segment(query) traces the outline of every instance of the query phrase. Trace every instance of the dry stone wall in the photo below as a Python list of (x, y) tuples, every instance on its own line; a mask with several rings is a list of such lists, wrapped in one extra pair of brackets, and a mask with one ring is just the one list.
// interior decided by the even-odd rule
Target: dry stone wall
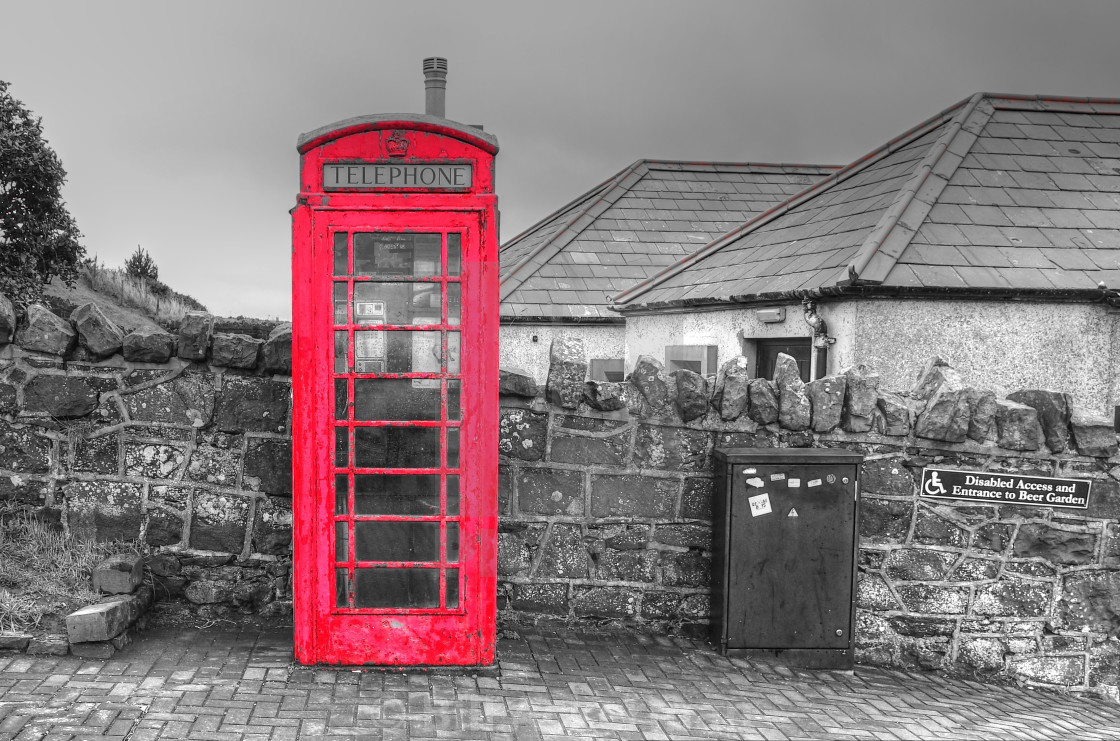
[[(640, 357), (625, 383), (586, 382), (586, 356), (577, 340), (560, 340), (544, 388), (517, 371), (501, 372), (498, 601), (503, 620), (622, 624), (653, 631), (705, 631), (710, 605), (712, 453), (716, 447), (843, 447), (864, 453), (857, 647), (861, 661), (1009, 675), (1031, 682), (1115, 694), (1120, 678), (1120, 459), (1111, 420), (1092, 418), (1063, 393), (1028, 389), (1002, 398), (965, 386), (947, 362), (933, 357), (906, 391), (881, 390), (874, 370), (860, 367), (805, 385), (787, 358), (780, 358), (774, 379), (751, 378), (744, 358), (732, 358), (713, 379), (685, 371), (667, 375), (656, 359)], [(291, 605), (290, 330), (282, 326), (265, 336), (215, 331), (212, 317), (190, 314), (177, 332), (122, 332), (93, 307), (79, 307), (68, 319), (34, 306), (17, 322), (9, 303), (0, 300), (0, 510), (26, 509), (82, 538), (138, 540), (147, 545), (157, 596), (180, 596), (206, 616), (289, 614)], [(924, 465), (1005, 473), (1090, 478), (1094, 483), (1088, 510), (936, 501), (919, 497), (916, 483)]]
[(1, 301), (0, 332), (0, 508), (29, 510), (82, 539), (139, 541), (149, 547), (157, 597), (183, 597), (207, 616), (243, 612), (283, 615), (291, 610), (290, 328), (283, 324), (262, 340), (243, 334), (214, 332), (214, 319), (205, 313), (189, 313), (176, 334), (148, 329), (125, 334), (92, 304), (76, 308), (68, 320), (40, 306), (31, 306), (19, 321)]
[[(514, 369), (501, 373), (499, 604), (506, 621), (617, 622), (655, 631), (682, 630), (706, 633), (710, 601), (712, 453), (716, 447), (835, 447), (863, 453), (856, 655), (862, 662), (1012, 676), (1026, 682), (1116, 695), (1120, 679), (1120, 459), (1111, 421), (1086, 415), (1067, 394), (1027, 389), (1000, 400), (985, 390), (967, 388), (946, 361), (933, 357), (917, 374), (912, 390), (880, 390), (875, 370), (861, 366), (811, 383), (801, 382), (792, 358), (780, 357), (774, 379), (750, 379), (745, 358), (728, 360), (713, 379), (683, 370), (668, 375), (654, 358), (640, 357), (625, 383), (586, 382), (578, 340), (555, 349), (545, 390)], [(917, 489), (923, 466), (1092, 479), (1089, 509), (982, 504), (922, 498)]]

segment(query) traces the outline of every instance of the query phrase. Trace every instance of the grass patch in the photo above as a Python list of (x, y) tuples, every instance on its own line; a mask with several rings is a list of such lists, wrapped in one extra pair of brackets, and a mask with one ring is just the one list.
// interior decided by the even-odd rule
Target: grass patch
[(91, 589), (90, 580), (93, 568), (108, 556), (118, 552), (138, 553), (136, 546), (127, 542), (97, 543), (77, 540), (64, 534), (53, 525), (37, 519), (27, 512), (11, 511), (0, 516), (0, 630), (21, 631), (39, 628), (56, 629), (66, 615), (81, 607), (97, 602), (102, 597)]
[(137, 309), (163, 327), (176, 329), (187, 311), (207, 311), (206, 307), (191, 296), (177, 292), (158, 280), (150, 280), (129, 276), (123, 270), (105, 267), (95, 257), (84, 262), (82, 271), (93, 289), (114, 299), (121, 305)]

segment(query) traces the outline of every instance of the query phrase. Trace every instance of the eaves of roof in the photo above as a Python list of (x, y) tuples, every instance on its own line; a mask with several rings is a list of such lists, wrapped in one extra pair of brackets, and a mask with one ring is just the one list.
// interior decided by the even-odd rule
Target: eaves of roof
[[(759, 293), (746, 297), (683, 299), (638, 304), (637, 299), (666, 280), (684, 271), (738, 239), (827, 191), (916, 139), (947, 123), (937, 140), (897, 194), (895, 200), (866, 238), (840, 278), (829, 288), (838, 291), (846, 286), (872, 286), (881, 283), (890, 272), (996, 109), (1071, 112), (1120, 113), (1120, 101), (1114, 99), (1029, 96), (978, 93), (932, 117), (809, 188), (718, 238), (696, 252), (648, 279), (616, 295), (610, 309), (623, 313), (648, 309), (734, 303), (774, 300), (775, 295)], [(1001, 291), (979, 291), (984, 296), (995, 298)], [(1029, 290), (1011, 289), (1018, 295), (1031, 294)], [(938, 294), (948, 295), (954, 291), (948, 288)], [(1047, 296), (1057, 297), (1052, 290)]]
[(1103, 286), (1093, 289), (1001, 288), (920, 287), (873, 284), (848, 284), (814, 289), (796, 289), (729, 296), (721, 299), (683, 299), (648, 303), (617, 309), (622, 315), (636, 315), (652, 313), (680, 313), (800, 303), (806, 299), (821, 301), (849, 299), (900, 299), (999, 301), (1040, 301), (1067, 303), (1102, 303), (1120, 311), (1120, 292)]

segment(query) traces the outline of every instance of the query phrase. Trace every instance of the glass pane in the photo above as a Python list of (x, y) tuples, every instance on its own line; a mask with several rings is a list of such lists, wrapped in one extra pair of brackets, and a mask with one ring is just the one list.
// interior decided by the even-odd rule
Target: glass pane
[(368, 568), (355, 570), (355, 606), (359, 608), (439, 608), (439, 569), (403, 568)]
[(377, 232), (373, 233), (355, 233), (354, 238), (354, 274), (379, 277), (431, 277), (439, 275), (440, 249), (440, 234), (429, 234)]
[(361, 282), (354, 285), (354, 311), (355, 323), (370, 325), (382, 324), (395, 325), (428, 325), (440, 323), (440, 285), (436, 283)]
[(334, 371), (339, 374), (346, 373), (348, 368), (348, 332), (344, 331), (335, 331), (335, 366)]
[(459, 325), (461, 320), (461, 283), (447, 283), (447, 323), (450, 325)]
[(335, 522), (336, 533), (335, 548), (335, 560), (341, 562), (349, 561), (349, 555), (348, 522)]
[(447, 236), (447, 276), (454, 277), (461, 275), (461, 235), (458, 233), (449, 233)]
[[(435, 379), (354, 379), (355, 394), (354, 419), (361, 421), (402, 420), (437, 420), (441, 419), (439, 381)], [(434, 381), (434, 389), (429, 381)]]
[(448, 380), (447, 385), (448, 389), (447, 400), (448, 413), (447, 420), (456, 421), (460, 420), (461, 413), (460, 409), (461, 401), (461, 382), (458, 380)]
[(367, 522), (355, 522), (355, 556), (357, 561), (430, 561), (434, 562), (439, 560), (439, 522), (365, 521)]
[(460, 371), (460, 332), (447, 332), (448, 349), (447, 372), (453, 374), (458, 374)]
[(335, 513), (341, 515), (347, 514), (348, 510), (349, 486), (349, 480), (347, 475), (335, 475)]
[(459, 479), (458, 475), (448, 475), (446, 478), (447, 516), (456, 516), (460, 514), (459, 510), (460, 506)]
[[(397, 331), (365, 330), (355, 332), (355, 371), (359, 373), (441, 373), (441, 331)], [(458, 372), (458, 333), (455, 333), (455, 372)]]
[(345, 427), (336, 427), (336, 443), (335, 466), (341, 468), (345, 468), (349, 466), (349, 430)]
[(447, 468), (459, 468), (459, 428), (447, 428)]
[(334, 385), (335, 403), (335, 419), (342, 420), (347, 418), (347, 414), (349, 402), (348, 393), (348, 384), (345, 378), (335, 379)]
[(418, 475), (396, 475), (360, 474), (355, 476), (355, 513), (361, 515), (424, 515), (435, 516), (439, 514), (439, 476), (426, 474)]
[(344, 282), (336, 282), (333, 286), (333, 295), (332, 293), (334, 315), (333, 322), (336, 325), (345, 325), (348, 323), (347, 308), (347, 284)]
[(454, 563), (459, 561), (459, 526), (457, 522), (449, 522), (447, 525), (447, 562)]
[(446, 590), (446, 608), (451, 609), (457, 608), (459, 604), (459, 569), (448, 569), (445, 576), (446, 582), (445, 588)]
[(346, 275), (349, 273), (348, 266), (347, 243), (347, 232), (336, 232), (334, 236), (333, 249), (333, 271), (335, 275)]
[(439, 428), (395, 427), (355, 427), (355, 466), (363, 468), (438, 468), (440, 459), (439, 448)]
[(336, 607), (349, 607), (349, 598), (350, 590), (348, 570), (343, 568), (335, 570), (336, 588)]

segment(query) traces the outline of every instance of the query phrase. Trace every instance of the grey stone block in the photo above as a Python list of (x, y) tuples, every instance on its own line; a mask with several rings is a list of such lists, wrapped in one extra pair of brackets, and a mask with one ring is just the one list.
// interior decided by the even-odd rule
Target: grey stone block
[(997, 409), (996, 398), (993, 391), (970, 389), (969, 394), (970, 417), (967, 435), (972, 440), (979, 443), (984, 443), (994, 436), (995, 420)]
[(716, 404), (722, 420), (727, 421), (733, 421), (747, 411), (749, 404), (749, 394), (750, 380), (749, 364), (746, 358), (741, 355), (735, 357), (728, 361), (720, 368), (717, 379), (717, 385)]
[(928, 439), (951, 442), (962, 442), (967, 438), (971, 413), (969, 401), (972, 389), (953, 388), (951, 384), (943, 384), (929, 399), (924, 410), (918, 415), (913, 432), (916, 436)]
[(143, 557), (136, 554), (116, 554), (106, 559), (93, 569), (92, 578), (93, 590), (106, 594), (130, 594), (141, 584), (143, 577)]
[(499, 371), (499, 395), (516, 396), (528, 398), (536, 397), (539, 391), (536, 381), (528, 371), (520, 368), (511, 368), (501, 367)]
[(206, 312), (192, 311), (186, 313), (181, 321), (177, 341), (177, 353), (179, 357), (188, 360), (205, 360), (210, 344), (213, 333), (214, 322), (212, 316)]
[(174, 353), (175, 339), (172, 335), (157, 327), (140, 327), (126, 335), (123, 342), (123, 355), (124, 359), (131, 362), (166, 363)]
[(27, 350), (60, 356), (65, 356), (72, 350), (77, 341), (77, 335), (70, 322), (57, 316), (44, 306), (36, 303), (27, 308), (27, 324), (16, 333), (16, 344)]
[(997, 400), (996, 407), (997, 444), (1001, 447), (1013, 450), (1038, 450), (1043, 441), (1043, 433), (1038, 420), (1038, 413), (1033, 407), (1006, 400)]
[(261, 349), (262, 364), (265, 371), (271, 373), (285, 375), (290, 375), (292, 370), (292, 326), (288, 324), (281, 324), (273, 329)]
[(819, 379), (806, 384), (805, 390), (810, 400), (812, 408), (812, 428), (815, 432), (822, 433), (831, 431), (840, 425), (848, 379), (843, 374)]
[(106, 660), (112, 658), (115, 654), (117, 650), (111, 641), (97, 641), (91, 642), (70, 643), (70, 653), (80, 658)]
[(667, 385), (664, 379), (664, 366), (652, 356), (641, 355), (638, 359), (629, 377), (630, 382), (637, 388), (653, 410), (659, 410), (667, 404), (669, 398)]
[(33, 637), (31, 634), (24, 634), (26, 633), (0, 631), (0, 650), (25, 651)]
[(778, 421), (782, 428), (798, 431), (809, 429), (811, 422), (811, 403), (806, 390), (806, 385), (802, 379), (795, 359), (783, 353), (779, 353), (776, 360), (773, 380), (778, 390), (779, 413)]
[(682, 369), (675, 372), (671, 375), (675, 378), (677, 392), (676, 401), (678, 412), (683, 422), (688, 422), (703, 417), (707, 412), (709, 401), (709, 393), (707, 380), (700, 374), (690, 370)]
[(87, 606), (76, 611), (65, 618), (69, 643), (76, 643), (94, 641), (107, 641), (120, 633), (129, 625), (131, 613), (128, 597), (123, 597)]
[(882, 391), (878, 394), (876, 405), (881, 416), (877, 418), (880, 433), (889, 436), (907, 436), (910, 431), (910, 411), (909, 406), (904, 398), (897, 394)]
[(26, 649), (26, 653), (36, 655), (43, 655), (64, 656), (69, 653), (69, 642), (66, 635), (61, 635), (49, 634), (32, 638)]
[(1046, 390), (1031, 389), (1013, 392), (1006, 397), (1010, 401), (1026, 405), (1035, 409), (1044, 434), (1045, 443), (1050, 450), (1056, 453), (1066, 452), (1070, 447), (1070, 413), (1071, 397), (1067, 394)]
[(31, 379), (24, 388), (24, 410), (30, 412), (45, 412), (54, 418), (64, 419), (82, 417), (91, 413), (98, 405), (99, 396), (96, 390), (83, 378), (75, 376), (39, 375)]
[(536, 461), (542, 459), (545, 453), (548, 422), (548, 415), (535, 413), (524, 409), (503, 409), (500, 414), (498, 447), (500, 456), (527, 461)]
[(125, 334), (123, 330), (107, 317), (97, 305), (91, 302), (78, 307), (71, 313), (70, 320), (77, 331), (80, 344), (91, 355), (96, 358), (108, 357), (122, 350)]
[(562, 337), (553, 340), (550, 352), (550, 364), (547, 381), (547, 397), (553, 404), (570, 409), (576, 408), (581, 400), (588, 367), (586, 355), (582, 339)]
[(265, 378), (235, 376), (224, 379), (214, 407), (214, 423), (220, 431), (233, 433), (244, 432), (285, 432), (291, 399), (291, 388), (289, 382)]
[(588, 405), (597, 410), (604, 411), (616, 411), (627, 407), (624, 391), (627, 385), (622, 383), (591, 380), (584, 384), (583, 399)]
[(862, 364), (847, 368), (842, 371), (846, 379), (846, 387), (841, 426), (846, 432), (869, 432), (873, 425), (873, 415), (876, 410), (880, 377), (875, 370)]
[(141, 484), (106, 481), (75, 481), (63, 486), (67, 510), (70, 534), (79, 539), (106, 542), (116, 540), (136, 540), (139, 536), (142, 517), (141, 506)]
[(1117, 436), (1114, 427), (1113, 421), (1103, 416), (1094, 415), (1082, 408), (1074, 406), (1071, 416), (1071, 428), (1074, 442), (1079, 452), (1083, 455), (1098, 457), (1110, 457), (1116, 454), (1118, 449)]
[(932, 356), (927, 361), (919, 375), (914, 387), (911, 391), (910, 396), (919, 400), (928, 400), (939, 390), (944, 388), (949, 391), (963, 389), (963, 382), (958, 372), (939, 356)]
[(243, 334), (216, 333), (212, 338), (211, 359), (212, 364), (218, 366), (246, 369), (255, 368), (263, 341)]
[(772, 380), (756, 378), (750, 380), (748, 387), (749, 406), (748, 413), (749, 418), (759, 424), (770, 424), (778, 421), (779, 413), (779, 394), (777, 385)]

